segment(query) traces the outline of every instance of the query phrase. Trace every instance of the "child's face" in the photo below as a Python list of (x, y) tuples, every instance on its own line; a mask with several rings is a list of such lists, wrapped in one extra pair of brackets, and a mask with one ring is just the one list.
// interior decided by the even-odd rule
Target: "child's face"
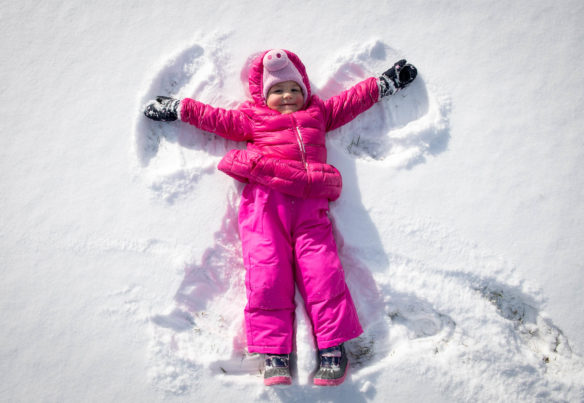
[(273, 110), (276, 110), (283, 114), (293, 113), (301, 109), (304, 102), (304, 98), (301, 87), (295, 81), (286, 81), (274, 85), (269, 90), (267, 96), (266, 103), (269, 108)]

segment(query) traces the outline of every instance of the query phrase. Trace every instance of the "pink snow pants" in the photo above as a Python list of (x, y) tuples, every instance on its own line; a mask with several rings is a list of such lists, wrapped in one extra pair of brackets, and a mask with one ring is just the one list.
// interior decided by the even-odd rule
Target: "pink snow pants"
[(305, 304), (306, 311), (310, 319), (319, 349), (334, 346), (358, 336), (362, 333), (356, 310), (347, 286), (333, 236), (331, 223), (328, 217), (328, 199), (304, 199), (286, 195), (259, 184), (252, 183), (245, 186), (242, 195), (239, 214), (239, 223), (246, 274), (247, 302), (245, 309), (245, 319), (248, 348), (250, 352), (284, 354), (292, 353), (293, 344), (294, 305), (295, 285), (297, 285)]

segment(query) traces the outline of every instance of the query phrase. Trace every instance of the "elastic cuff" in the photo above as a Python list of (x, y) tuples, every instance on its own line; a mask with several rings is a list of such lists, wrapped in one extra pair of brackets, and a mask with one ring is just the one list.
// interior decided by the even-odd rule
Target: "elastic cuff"
[(177, 118), (178, 120), (182, 121), (181, 116), (181, 112), (180, 114), (182, 107), (182, 98), (181, 101), (180, 99), (176, 108)]
[(378, 78), (379, 91), (380, 95), (380, 99), (387, 96), (390, 96), (398, 92), (399, 88), (398, 89), (393, 81), (393, 80), (384, 75), (383, 75)]
[(378, 90), (378, 97), (377, 102), (379, 102), (382, 98), (382, 86), (381, 79), (380, 77), (375, 81), (377, 82)]

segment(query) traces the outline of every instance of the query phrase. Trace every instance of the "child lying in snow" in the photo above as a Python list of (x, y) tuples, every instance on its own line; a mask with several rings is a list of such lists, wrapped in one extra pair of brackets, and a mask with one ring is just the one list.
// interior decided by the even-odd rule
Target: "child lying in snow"
[(253, 100), (245, 103), (237, 110), (227, 110), (213, 107), (188, 98), (179, 100), (161, 96), (150, 102), (144, 112), (147, 117), (161, 121), (181, 120), (229, 139), (247, 142), (247, 150), (232, 150), (223, 158), (217, 168), (247, 184), (242, 193), (239, 215), (239, 226), (246, 274), (247, 304), (245, 308), (246, 335), (249, 351), (266, 354), (264, 380), (265, 385), (290, 384), (289, 355), (292, 351), (295, 282), (301, 292), (319, 349), (320, 367), (314, 378), (316, 385), (339, 385), (345, 380), (348, 362), (343, 343), (360, 335), (362, 331), (352, 299), (346, 284), (328, 216), (328, 202), (339, 197), (342, 185), (341, 175), (333, 166), (326, 164), (325, 133), (346, 124), (383, 97), (394, 94), (414, 80), (417, 74), (416, 68), (402, 59), (378, 78), (371, 77), (325, 102), (312, 94), (308, 77), (300, 59), (290, 51), (276, 49), (265, 52), (252, 63), (249, 73), (249, 87)]

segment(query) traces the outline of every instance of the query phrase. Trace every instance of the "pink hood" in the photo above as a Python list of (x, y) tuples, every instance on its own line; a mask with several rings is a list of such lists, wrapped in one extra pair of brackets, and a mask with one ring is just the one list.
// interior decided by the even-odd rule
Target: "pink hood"
[[(249, 90), (254, 102), (258, 105), (266, 106), (264, 97), (263, 78), (263, 70), (264, 72), (263, 60), (264, 56), (271, 50), (266, 50), (252, 62), (249, 71)], [(306, 71), (305, 67), (297, 55), (287, 50), (284, 50), (289, 59), (294, 65), (302, 77), (303, 83), (307, 90), (307, 94), (305, 94), (306, 100), (310, 99), (311, 93), (310, 83)]]

